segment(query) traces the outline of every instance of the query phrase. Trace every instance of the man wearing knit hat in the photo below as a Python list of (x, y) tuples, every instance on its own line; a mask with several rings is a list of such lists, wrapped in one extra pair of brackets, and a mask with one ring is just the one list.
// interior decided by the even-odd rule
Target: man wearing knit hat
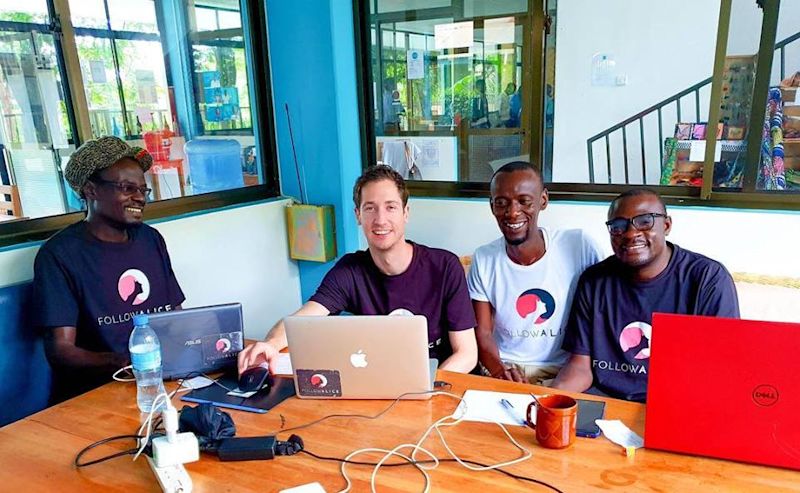
[(142, 223), (143, 213), (149, 193), (144, 175), (152, 164), (152, 157), (143, 149), (131, 147), (119, 138), (109, 136), (86, 142), (72, 154), (65, 170), (65, 177), (70, 186), (86, 203), (86, 218), (54, 235), (39, 249), (34, 266), (34, 325), (44, 331), (46, 352), (54, 373), (54, 388), (52, 401), (56, 402), (93, 388), (109, 380), (114, 372), (129, 363), (127, 345), (134, 314), (163, 312), (178, 308), (185, 298), (173, 272), (164, 239), (155, 229)]

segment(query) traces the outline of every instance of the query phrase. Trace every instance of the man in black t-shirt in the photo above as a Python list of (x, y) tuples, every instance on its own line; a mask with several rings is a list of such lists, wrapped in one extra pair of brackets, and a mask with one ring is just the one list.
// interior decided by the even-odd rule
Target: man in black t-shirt
[[(439, 360), (441, 369), (465, 373), (471, 371), (477, 363), (477, 344), (474, 333), (475, 321), (463, 270), (457, 257), (450, 252), (410, 242), (405, 237), (405, 226), (409, 218), (408, 189), (401, 175), (390, 167), (380, 165), (367, 169), (355, 183), (353, 195), (356, 217), (368, 244), (369, 249), (344, 255), (326, 275), (316, 292), (294, 315), (307, 316), (335, 315), (344, 311), (359, 315), (422, 315), (427, 319), (429, 356)], [(239, 372), (262, 363), (272, 364), (280, 352), (288, 344), (283, 321), (279, 321), (270, 331), (264, 341), (248, 345), (239, 355)]]
[(639, 188), (623, 193), (610, 204), (607, 223), (614, 255), (586, 270), (580, 278), (568, 321), (563, 348), (572, 355), (554, 382), (554, 388), (583, 392), (589, 389), (618, 398), (643, 402), (646, 397), (650, 351), (651, 321), (653, 312), (730, 317), (739, 318), (738, 298), (731, 276), (720, 263), (665, 241), (671, 227), (671, 220), (660, 197), (651, 190)]
[(128, 364), (128, 338), (132, 328), (132, 315), (140, 313), (155, 313), (179, 308), (184, 296), (173, 272), (164, 240), (156, 230), (142, 223), (142, 214), (149, 191), (143, 173), (152, 165), (152, 157), (144, 150), (131, 147), (117, 137), (104, 137), (86, 143), (73, 153), (65, 170), (65, 177), (72, 188), (87, 202), (87, 215), (85, 219), (64, 229), (46, 242), (38, 252), (34, 265), (34, 325), (44, 331), (46, 353), (54, 372), (54, 386), (52, 400), (56, 402), (90, 389), (109, 380), (113, 372)]

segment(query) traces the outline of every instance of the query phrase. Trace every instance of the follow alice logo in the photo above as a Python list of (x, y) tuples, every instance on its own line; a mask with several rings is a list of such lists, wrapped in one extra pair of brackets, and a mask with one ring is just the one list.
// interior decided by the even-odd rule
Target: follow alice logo
[(150, 292), (150, 284), (146, 275), (141, 271), (137, 269), (127, 269), (120, 277), (118, 283), (118, 294), (122, 300), (134, 306), (142, 304), (149, 298)]

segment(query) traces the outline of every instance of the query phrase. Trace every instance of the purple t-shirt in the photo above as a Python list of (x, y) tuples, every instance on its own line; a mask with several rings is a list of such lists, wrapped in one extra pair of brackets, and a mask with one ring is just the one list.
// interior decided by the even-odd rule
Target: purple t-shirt
[(185, 298), (173, 272), (163, 237), (152, 227), (143, 225), (129, 229), (129, 241), (122, 243), (102, 242), (89, 233), (85, 222), (81, 221), (66, 228), (47, 241), (38, 252), (34, 265), (34, 326), (44, 328), (76, 326), (76, 346), (92, 351), (126, 353), (134, 314), (167, 311), (182, 303)]
[(580, 278), (571, 310), (563, 347), (569, 353), (591, 356), (593, 384), (597, 389), (613, 397), (643, 402), (646, 398), (650, 351), (651, 324), (653, 312), (739, 318), (738, 298), (732, 278), (722, 264), (699, 254), (681, 248), (668, 242), (673, 251), (667, 268), (654, 279), (644, 282), (637, 282), (624, 275), (626, 268), (614, 255), (587, 269)]
[(382, 273), (374, 263), (368, 250), (360, 251), (343, 256), (328, 273), (311, 299), (324, 306), (334, 315), (344, 311), (359, 315), (387, 315), (396, 310), (405, 309), (416, 315), (423, 315), (427, 318), (430, 357), (442, 362), (453, 353), (447, 332), (475, 328), (476, 322), (466, 284), (464, 271), (457, 257), (450, 252), (409, 242), (413, 247), (413, 258), (407, 270), (400, 274), (391, 276)]

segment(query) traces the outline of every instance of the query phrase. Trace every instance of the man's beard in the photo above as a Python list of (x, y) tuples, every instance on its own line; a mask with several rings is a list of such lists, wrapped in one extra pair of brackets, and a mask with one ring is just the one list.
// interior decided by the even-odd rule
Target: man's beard
[(524, 243), (528, 239), (530, 234), (530, 230), (527, 230), (525, 236), (524, 236), (520, 238), (509, 239), (508, 237), (505, 238), (507, 245), (512, 246), (518, 246)]

